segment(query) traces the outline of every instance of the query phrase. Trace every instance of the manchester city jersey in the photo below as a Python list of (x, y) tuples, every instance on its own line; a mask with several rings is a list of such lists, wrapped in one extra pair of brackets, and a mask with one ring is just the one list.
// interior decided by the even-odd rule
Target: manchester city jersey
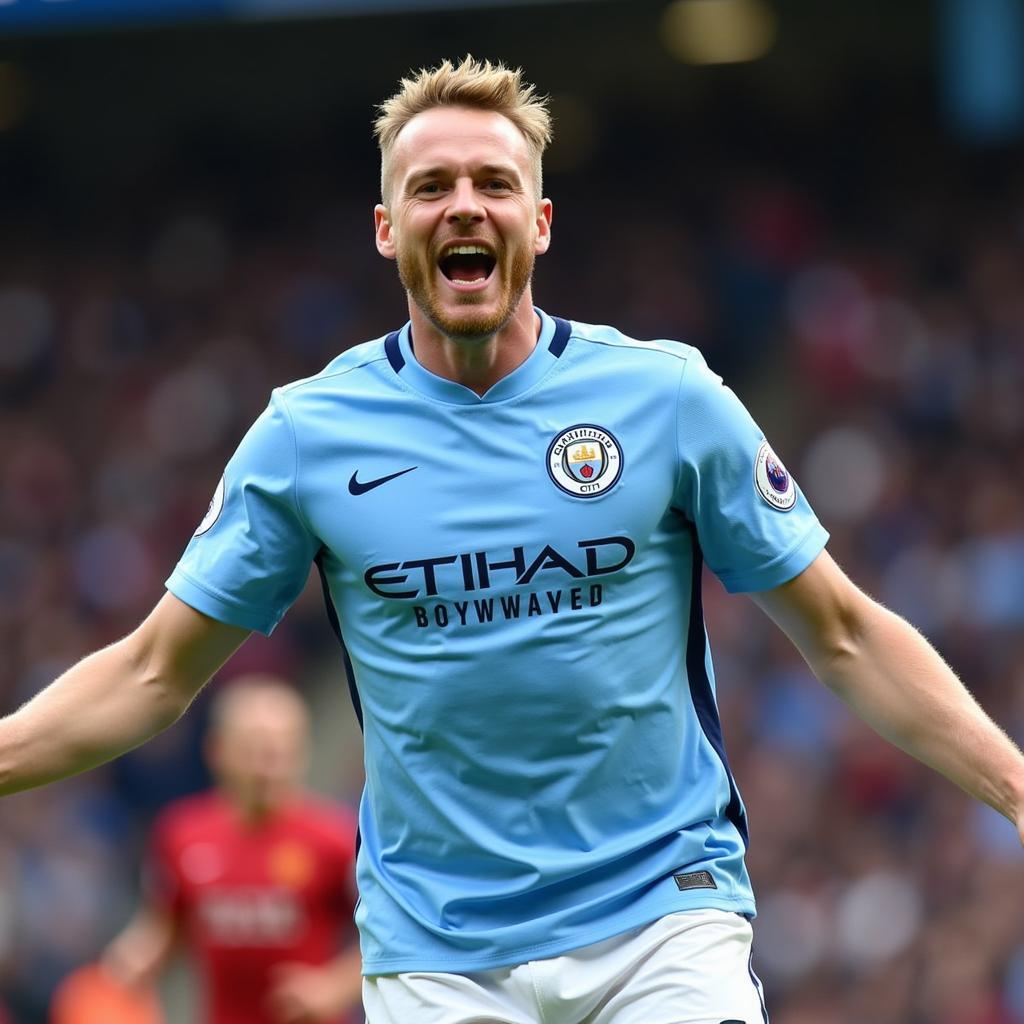
[(612, 329), (541, 316), (542, 331), (531, 357), (482, 396), (429, 372), (416, 361), (408, 328), (344, 352), (319, 375), (279, 388), (232, 458), (206, 517), (167, 584), (172, 593), (201, 612), (241, 627), (269, 633), (304, 586), (312, 563), (319, 567), (333, 620), (350, 656), (365, 744), (366, 784), (360, 807), (357, 919), (367, 974), (420, 970), (468, 972), (558, 955), (684, 909), (719, 908), (752, 915), (754, 904), (744, 863), (746, 816), (724, 751), (701, 603), (701, 573), (705, 562), (730, 591), (754, 591), (782, 585), (809, 565), (828, 539), (795, 483), (743, 406), (693, 348), (673, 342), (637, 342)]

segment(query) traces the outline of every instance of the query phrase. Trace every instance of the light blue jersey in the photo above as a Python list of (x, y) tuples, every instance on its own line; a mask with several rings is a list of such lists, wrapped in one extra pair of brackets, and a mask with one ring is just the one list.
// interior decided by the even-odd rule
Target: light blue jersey
[(423, 369), (410, 348), (410, 328), (344, 352), (317, 376), (279, 388), (232, 458), (208, 514), (167, 584), (182, 601), (219, 620), (267, 633), (274, 628), (318, 564), (329, 598), (329, 611), (351, 658), (365, 740), (366, 784), (360, 808), (359, 924), (366, 973), (481, 970), (554, 955), (602, 940), (672, 912), (697, 908), (755, 912), (744, 859), (747, 833), (744, 810), (724, 753), (700, 594), (704, 562), (732, 592), (773, 588), (800, 573), (821, 551), (828, 537), (746, 410), (694, 349), (674, 342), (636, 342), (612, 330), (542, 316), (542, 333), (532, 356), (483, 396)]

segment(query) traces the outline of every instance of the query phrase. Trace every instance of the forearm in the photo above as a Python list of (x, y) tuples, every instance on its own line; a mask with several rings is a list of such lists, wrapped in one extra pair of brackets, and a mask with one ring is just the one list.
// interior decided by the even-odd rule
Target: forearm
[(116, 643), (83, 659), (12, 715), (0, 720), (0, 795), (18, 791), (84, 771), (126, 752), (177, 720), (198, 691), (249, 634), (242, 629), (214, 621), (167, 593), (136, 631)]
[(142, 988), (155, 983), (160, 972), (167, 963), (177, 944), (177, 931), (173, 917), (154, 908), (143, 907), (128, 925), (109, 945), (102, 956), (102, 961), (108, 972), (120, 983), (132, 988)]
[(152, 672), (126, 638), (83, 659), (14, 713), (0, 720), (0, 795), (26, 789), (87, 770), (128, 751), (175, 721), (189, 702), (164, 679)]
[(824, 551), (804, 572), (778, 588), (752, 595), (754, 599), (790, 637), (816, 675), (883, 736), (1019, 824), (1024, 839), (1024, 756), (1002, 730), (989, 718), (933, 648), (913, 627), (863, 594)]
[(818, 657), (811, 665), (818, 677), (881, 735), (924, 763), (936, 769), (973, 796), (983, 801), (1016, 823), (1024, 807), (1024, 757), (1007, 735), (991, 720), (930, 644), (905, 620), (872, 602), (855, 620), (845, 641)]
[(361, 1003), (361, 964), (358, 947), (353, 945), (343, 951), (332, 961), (318, 966), (296, 963), (279, 963), (273, 971), (273, 986), (268, 998), (274, 1019), (285, 1024), (308, 1024), (330, 1021)]

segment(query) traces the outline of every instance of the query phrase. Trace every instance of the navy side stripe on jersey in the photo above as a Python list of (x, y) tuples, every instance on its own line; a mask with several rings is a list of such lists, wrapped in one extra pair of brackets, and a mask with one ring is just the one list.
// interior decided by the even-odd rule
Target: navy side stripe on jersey
[(324, 549), (320, 549), (315, 559), (315, 564), (318, 571), (329, 622), (341, 648), (351, 699), (361, 732), (364, 726), (362, 705), (355, 682), (355, 673), (347, 647), (345, 643), (337, 613), (330, 590), (326, 571), (323, 564)]
[(749, 845), (748, 827), (744, 810), (726, 754), (719, 715), (706, 665), (707, 642), (702, 603), (703, 557), (695, 526), (688, 522), (692, 538), (693, 556), (690, 611), (687, 636), (686, 659), (687, 672), (693, 704), (703, 732), (722, 762), (728, 778), (730, 797), (725, 816), (736, 828), (742, 838), (745, 847)]

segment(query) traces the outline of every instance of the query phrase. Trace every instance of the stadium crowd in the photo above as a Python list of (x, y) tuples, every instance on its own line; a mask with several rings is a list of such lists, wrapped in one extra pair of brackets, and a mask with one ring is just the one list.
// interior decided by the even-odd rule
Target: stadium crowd
[[(855, 217), (842, 212), (827, 189), (781, 172), (708, 175), (700, 204), (639, 198), (606, 204), (597, 184), (573, 184), (563, 214), (557, 175), (550, 187), (557, 209), (554, 251), (538, 263), (536, 295), (552, 314), (615, 325), (638, 337), (673, 337), (697, 344), (751, 408), (832, 534), (831, 551), (857, 581), (924, 630), (999, 722), (1024, 741), (1024, 196), (928, 191), (860, 196)], [(367, 201), (321, 186), (287, 216), (259, 226), (227, 212), (231, 204), (172, 191), (144, 225), (117, 222), (105, 236), (38, 226), (0, 242), (0, 699), (10, 710), (80, 656), (129, 630), (147, 612), (209, 500), (223, 463), (275, 385), (316, 371), (338, 350), (398, 326), (405, 307), (392, 268), (373, 253)], [(816, 683), (780, 633), (746, 599), (730, 598), (710, 576), (704, 589), (726, 741), (751, 822), (750, 868), (760, 903), (754, 951), (775, 1024), (1011, 1024), (1024, 1021), (1024, 869), (1015, 829), (877, 738)], [(0, 804), (0, 1022), (38, 1024), (55, 983), (74, 965), (95, 958), (134, 906), (141, 842), (158, 808), (207, 782), (197, 750), (205, 702), (159, 740), (104, 769)], [(271, 639), (250, 641), (221, 675), (268, 669), (305, 680), (318, 708), (349, 700), (317, 585), (311, 586)], [(351, 801), (361, 782), (328, 756), (319, 787)], [(299, 171), (281, 194), (305, 188)]]

